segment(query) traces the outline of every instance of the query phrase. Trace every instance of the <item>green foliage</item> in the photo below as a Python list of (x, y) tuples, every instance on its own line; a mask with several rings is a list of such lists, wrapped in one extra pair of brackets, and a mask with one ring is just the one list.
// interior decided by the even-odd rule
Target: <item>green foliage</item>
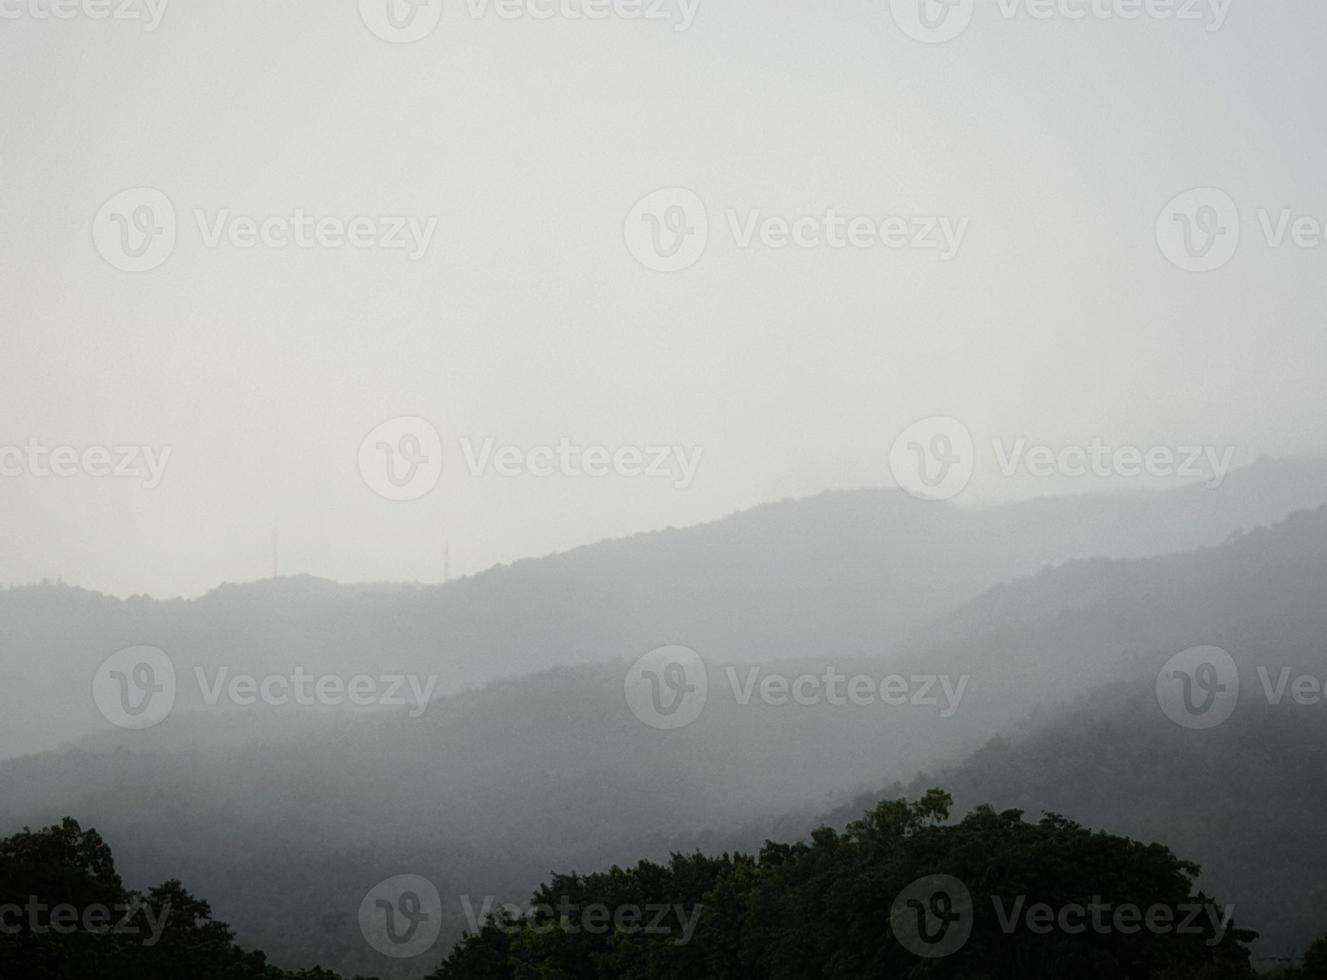
[(290, 974), (270, 966), (262, 953), (246, 952), (235, 945), (230, 927), (214, 920), (208, 904), (192, 896), (178, 881), (169, 881), (142, 894), (124, 889), (109, 848), (95, 830), (84, 831), (76, 821), (67, 818), (59, 825), (35, 832), (26, 830), (0, 843), (0, 980), (287, 980), (340, 980), (333, 974), (319, 970)]
[[(1217, 915), (1220, 906), (1193, 887), (1200, 869), (1163, 847), (1090, 830), (1053, 813), (1032, 824), (1017, 810), (976, 809), (961, 821), (950, 821), (952, 799), (932, 789), (916, 800), (884, 800), (842, 831), (822, 827), (800, 844), (765, 843), (758, 856), (675, 854), (665, 865), (648, 861), (593, 874), (556, 874), (538, 889), (524, 911), (500, 907), (451, 953), (429, 980), (870, 980), (874, 978), (997, 980), (1073, 977), (1080, 980), (1252, 980), (1247, 944), (1256, 937)], [(57, 826), (0, 839), (0, 980), (341, 980), (336, 974), (317, 968), (290, 973), (237, 946), (231, 930), (176, 880), (141, 893), (125, 890), (108, 847), (97, 833), (68, 818)], [(962, 881), (971, 897), (970, 934), (943, 958), (920, 958), (891, 913), (910, 885), (937, 873)], [(1031, 917), (1009, 916), (1016, 901), (1019, 906), (1173, 909), (1200, 909), (1190, 929), (1033, 929)], [(1327, 936), (1312, 946), (1301, 963), (1279, 975), (1284, 980), (1327, 980)], [(115, 910), (105, 928), (88, 928), (86, 916), (100, 908)], [(74, 911), (75, 928), (53, 928), (57, 905)]]
[[(961, 765), (923, 776), (895, 792), (914, 794), (937, 782), (952, 791), (961, 810), (983, 803), (1035, 813), (1052, 811), (1141, 840), (1158, 841), (1203, 864), (1202, 886), (1212, 893), (1234, 897), (1242, 918), (1257, 924), (1260, 935), (1253, 956), (1275, 962), (1297, 957), (1322, 930), (1327, 913), (1327, 837), (1321, 833), (1322, 815), (1327, 808), (1327, 746), (1322, 737), (1322, 706), (1272, 705), (1259, 695), (1242, 698), (1236, 715), (1218, 728), (1195, 733), (1173, 724), (1158, 708), (1152, 676), (1139, 683), (1102, 688), (988, 744)], [(1306, 637), (1273, 650), (1261, 648), (1251, 655), (1253, 662), (1277, 665), (1279, 656), (1299, 672), (1323, 676), (1327, 670), (1318, 636)], [(1251, 686), (1261, 683), (1253, 666), (1244, 675)], [(833, 825), (842, 825), (851, 813), (830, 816)], [(863, 801), (850, 812), (860, 812), (870, 801)]]
[[(1255, 935), (1233, 927), (1217, 928), (1208, 917), (1218, 906), (1193, 888), (1198, 869), (1163, 848), (1088, 830), (1055, 814), (1029, 824), (1020, 812), (980, 808), (958, 823), (949, 822), (950, 797), (933, 789), (916, 802), (884, 801), (841, 833), (822, 827), (803, 845), (767, 843), (756, 860), (741, 855), (710, 859), (675, 855), (668, 866), (647, 863), (590, 876), (556, 876), (536, 893), (529, 914), (492, 921), (460, 944), (430, 980), (609, 980), (804, 980), (808, 978), (1030, 978), (1240, 980), (1253, 977), (1246, 945)], [(971, 937), (945, 958), (921, 958), (904, 946), (890, 924), (894, 899), (912, 883), (933, 874), (951, 875), (971, 892)], [(1202, 912), (1187, 931), (1109, 928), (1072, 935), (1058, 928), (1043, 932), (999, 913), (1021, 899), (1024, 905), (1166, 908), (1178, 919), (1191, 907)], [(553, 914), (550, 909), (581, 909), (596, 905), (614, 909), (629, 906), (704, 907), (693, 936), (674, 928), (658, 935), (614, 928), (591, 934), (573, 914)]]

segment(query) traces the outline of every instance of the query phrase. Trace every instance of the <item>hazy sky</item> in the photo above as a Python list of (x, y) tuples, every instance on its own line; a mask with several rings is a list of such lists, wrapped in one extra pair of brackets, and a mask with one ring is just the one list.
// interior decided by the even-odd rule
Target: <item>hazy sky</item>
[[(141, 22), (87, 17), (39, 19), (51, 0), (0, 1), (0, 447), (170, 447), (162, 480), (23, 472), (0, 477), (0, 583), (55, 577), (104, 591), (185, 594), (270, 574), (272, 529), (281, 529), (283, 570), (343, 579), (441, 579), (446, 538), (456, 573), (636, 531), (693, 523), (774, 498), (891, 481), (890, 445), (914, 420), (940, 414), (961, 420), (982, 448), (996, 438), (1052, 445), (1234, 446), (1240, 459), (1324, 452), (1321, 394), (1327, 387), (1327, 246), (1269, 245), (1257, 209), (1327, 220), (1327, 132), (1313, 102), (1327, 83), (1327, 7), (1319, 0), (1232, 0), (1219, 31), (1207, 20), (1085, 18), (1012, 16), (983, 0), (964, 34), (937, 45), (904, 34), (885, 1), (701, 0), (686, 31), (677, 0), (659, 6), (672, 20), (571, 19), (546, 0), (552, 18), (472, 16), (465, 0), (447, 0), (439, 27), (412, 45), (377, 38), (352, 0), (172, 0), (154, 31)], [(824, 216), (942, 218), (966, 230), (954, 258), (930, 249), (740, 247), (728, 218)], [(693, 478), (471, 475), (461, 440), (472, 445), (679, 447), (703, 452)], [(205, 241), (218, 219), (292, 217), (298, 208), (314, 218), (437, 221), (427, 249), (236, 246)], [(1202, 274), (1180, 270), (1157, 245), (1158, 214), (1176, 194), (1199, 187), (1221, 188), (1237, 203), (1242, 241), (1228, 266)], [(638, 200), (662, 187), (689, 188), (709, 212), (709, 247), (690, 269), (660, 274), (633, 259), (623, 227)], [(380, 424), (402, 415), (429, 419), (442, 438), (443, 470), (436, 489), (409, 503), (387, 500), (361, 475), (360, 442)], [(100, 255), (93, 228), (104, 203), (140, 186), (168, 197), (178, 221), (174, 251), (153, 271), (124, 272)], [(1082, 481), (1006, 478), (982, 451), (962, 503), (1086, 486)]]

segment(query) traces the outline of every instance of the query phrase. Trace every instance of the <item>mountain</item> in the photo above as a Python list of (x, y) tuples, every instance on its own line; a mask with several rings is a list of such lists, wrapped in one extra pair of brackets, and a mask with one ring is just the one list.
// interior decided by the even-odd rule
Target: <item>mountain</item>
[[(1256, 668), (1244, 671), (1255, 689), (1245, 693), (1236, 714), (1222, 726), (1206, 731), (1185, 730), (1164, 717), (1148, 684), (1112, 686), (1079, 699), (1056, 717), (996, 739), (959, 766), (915, 781), (914, 790), (938, 780), (951, 787), (960, 807), (978, 801), (1038, 814), (1053, 812), (1078, 821), (1090, 820), (1137, 839), (1156, 840), (1182, 852), (1203, 867), (1202, 887), (1239, 898), (1238, 913), (1242, 921), (1259, 923), (1258, 957), (1274, 961), (1298, 957), (1323, 927), (1323, 909), (1327, 907), (1327, 841), (1321, 816), (1327, 811), (1327, 745), (1322, 736), (1325, 707), (1270, 703), (1257, 695)], [(1327, 677), (1319, 661), (1316, 677)]]
[[(987, 593), (918, 631), (910, 645), (887, 654), (823, 653), (774, 663), (715, 659), (709, 669), (709, 699), (695, 724), (675, 731), (656, 731), (634, 717), (624, 696), (626, 661), (556, 668), (440, 699), (420, 718), (398, 710), (319, 720), (315, 730), (199, 745), (187, 714), (146, 733), (130, 733), (0, 765), (0, 827), (50, 823), (69, 812), (106, 834), (134, 887), (180, 873), (212, 898), (220, 916), (234, 924), (243, 942), (267, 949), (282, 966), (322, 959), (345, 972), (390, 973), (390, 967), (365, 949), (353, 926), (358, 901), (386, 873), (431, 876), (449, 898), (446, 936), (454, 939), (465, 925), (462, 898), (520, 900), (552, 868), (599, 867), (697, 846), (713, 850), (748, 841), (779, 820), (807, 820), (864, 790), (911, 778), (918, 770), (949, 771), (999, 732), (1054, 714), (1061, 704), (1109, 684), (1153, 685), (1160, 666), (1177, 651), (1202, 643), (1226, 645), (1245, 667), (1327, 672), (1320, 640), (1327, 630), (1321, 583), (1327, 579), (1327, 507), (1207, 548), (1157, 559), (1076, 562)], [(779, 704), (738, 697), (750, 677), (818, 675), (829, 666), (844, 676), (942, 675), (967, 686), (948, 714), (943, 704)], [(1238, 780), (1219, 784), (1253, 818), (1260, 808), (1279, 804)], [(1287, 767), (1305, 754), (1263, 755), (1265, 765)], [(1004, 801), (987, 786), (961, 802)], [(1121, 823), (1085, 811), (1071, 815), (1100, 826)], [(1183, 849), (1203, 860), (1212, 842), (1200, 840)], [(1232, 819), (1224, 832), (1249, 835), (1257, 828)], [(1169, 840), (1159, 823), (1148, 836)]]
[[(841, 832), (821, 827), (805, 841), (765, 844), (756, 852), (708, 857), (699, 851), (588, 874), (554, 874), (525, 904), (478, 915), (468, 937), (448, 954), (429, 980), (508, 980), (535, 976), (650, 980), (819, 977), (829, 980), (919, 975), (938, 978), (1049, 979), (1070, 975), (1088, 980), (1254, 980), (1248, 944), (1255, 936), (1226, 903), (1195, 891), (1196, 867), (1161, 845), (1141, 843), (1050, 816), (1032, 824), (1018, 812), (979, 808), (959, 821), (950, 821), (952, 797), (933, 789), (916, 800), (884, 800)], [(341, 980), (322, 968), (280, 971), (260, 952), (238, 947), (233, 931), (176, 879), (142, 892), (125, 889), (111, 851), (99, 834), (68, 817), (58, 825), (0, 839), (0, 898), (10, 915), (0, 935), (0, 980), (176, 980)], [(421, 961), (419, 977), (434, 955), (406, 956), (429, 945), (437, 914), (429, 888), (414, 879), (384, 880), (360, 912), (366, 933), (385, 952)], [(1092, 916), (1094, 936), (1048, 935), (1037, 907)], [(1323, 976), (1325, 938), (1311, 947), (1302, 970), (1277, 974), (1288, 980)], [(1111, 910), (1149, 910), (1147, 930), (1106, 927)], [(420, 898), (410, 930), (397, 930), (395, 913)], [(115, 917), (115, 927), (70, 929), (63, 923), (104, 921)], [(940, 922), (915, 914), (929, 897)]]
[[(1154, 494), (1064, 496), (975, 510), (922, 501), (890, 489), (842, 492), (764, 506), (706, 525), (640, 535), (494, 569), (444, 586), (342, 585), (305, 577), (222, 587), (196, 600), (119, 599), (60, 585), (0, 590), (0, 669), (11, 682), (0, 688), (0, 758), (35, 752), (108, 728), (87, 693), (99, 664), (120, 648), (146, 644), (165, 650), (186, 680), (195, 672), (287, 676), (299, 666), (320, 674), (410, 674), (435, 677), (442, 695), (559, 666), (631, 659), (668, 642), (691, 646), (711, 661), (761, 663), (828, 654), (883, 654), (929, 642), (929, 623), (992, 586), (1079, 557), (1134, 558), (1221, 543), (1229, 535), (1327, 501), (1327, 461), (1262, 463), (1233, 473), (1218, 491), (1196, 485)], [(165, 739), (200, 744), (271, 736), (319, 727), (322, 711), (248, 712), (241, 720), (210, 716), (183, 726), (172, 716), (157, 734)], [(181, 686), (177, 717), (204, 706), (196, 683)]]
[[(984, 689), (1000, 706), (975, 698), (967, 721), (996, 732), (1011, 708), (1027, 714), (959, 765), (939, 767), (911, 782), (911, 791), (941, 784), (952, 790), (960, 808), (980, 803), (1063, 815), (1178, 848), (1204, 867), (1204, 886), (1241, 896), (1240, 915), (1267, 924), (1255, 949), (1261, 958), (1277, 962), (1298, 955), (1320, 929), (1327, 893), (1321, 872), (1327, 861), (1321, 814), (1327, 811), (1327, 744), (1322, 737), (1327, 713), (1327, 602), (1327, 508), (1295, 515), (1275, 527), (1236, 536), (1224, 546), (1138, 562), (1079, 561), (991, 591), (937, 624), (932, 664), (985, 655), (1001, 665), (999, 687)], [(1229, 651), (1238, 679), (1232, 715), (1211, 729), (1190, 729), (1167, 716), (1157, 691), (1158, 671), (1173, 653), (1208, 644)], [(826, 821), (841, 827), (877, 795), (841, 808)]]

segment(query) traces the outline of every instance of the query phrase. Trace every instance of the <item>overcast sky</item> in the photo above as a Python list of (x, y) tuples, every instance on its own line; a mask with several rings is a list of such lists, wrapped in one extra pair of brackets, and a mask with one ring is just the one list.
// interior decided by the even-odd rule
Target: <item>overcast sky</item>
[[(190, 594), (271, 574), (271, 532), (281, 530), (282, 571), (350, 580), (441, 580), (447, 538), (455, 574), (636, 531), (699, 522), (771, 499), (891, 482), (890, 446), (918, 418), (958, 418), (977, 444), (976, 473), (959, 504), (1086, 487), (1085, 481), (1002, 476), (990, 442), (1235, 447), (1240, 460), (1324, 452), (1322, 392), (1327, 389), (1327, 246), (1268, 242), (1258, 210), (1327, 219), (1327, 133), (1314, 102), (1327, 83), (1327, 7), (1319, 0), (1232, 0), (1218, 31), (1207, 0), (1195, 20), (1007, 16), (990, 0), (957, 38), (933, 45), (907, 36), (884, 0), (701, 0), (686, 30), (678, 0), (661, 3), (668, 20), (474, 15), (463, 0), (447, 0), (439, 26), (409, 45), (377, 37), (354, 0), (172, 0), (154, 31), (144, 21), (38, 18), (50, 0), (0, 0), (0, 447), (170, 449), (159, 479), (94, 475), (44, 476), (12, 452), (0, 486), (0, 584), (54, 577), (114, 593)], [(668, 477), (610, 475), (472, 475), (462, 440), (471, 446), (681, 447)], [(738, 239), (765, 218), (823, 217), (835, 214), (963, 230), (957, 249), (830, 246), (777, 248)], [(1238, 207), (1239, 249), (1221, 269), (1190, 273), (1169, 259), (1155, 232), (1169, 200), (1202, 186), (1223, 190)], [(370, 218), (364, 236), (388, 236), (394, 216), (434, 228), (426, 247), (235, 246), (233, 219), (292, 218), (298, 208), (314, 218)], [(688, 189), (709, 215), (708, 245), (692, 266), (673, 273), (644, 267), (630, 246), (649, 225), (632, 207), (654, 190)], [(144, 186), (165, 195), (177, 220), (175, 245), (156, 269), (128, 272), (103, 256), (107, 202)], [(396, 417), (426, 418), (440, 435), (443, 465), (436, 487), (409, 501), (363, 471), (377, 453), (414, 451), (400, 426), (360, 447), (375, 428)], [(1227, 223), (1220, 209), (1196, 215), (1198, 234)], [(144, 213), (129, 210), (126, 245)]]

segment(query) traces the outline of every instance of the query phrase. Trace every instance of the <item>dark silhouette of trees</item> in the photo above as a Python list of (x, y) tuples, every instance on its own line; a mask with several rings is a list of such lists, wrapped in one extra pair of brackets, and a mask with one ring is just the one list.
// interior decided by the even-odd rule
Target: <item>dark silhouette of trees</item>
[(76, 821), (67, 818), (59, 825), (35, 832), (28, 829), (0, 842), (0, 980), (271, 980), (339, 980), (335, 975), (318, 969), (291, 974), (272, 967), (262, 953), (239, 949), (228, 926), (215, 920), (207, 903), (192, 896), (179, 881), (169, 881), (142, 894), (124, 889), (109, 848), (95, 830), (84, 831)]
[[(498, 909), (448, 955), (429, 980), (867, 980), (886, 977), (971, 980), (1073, 977), (1077, 980), (1253, 980), (1248, 944), (1257, 934), (1238, 928), (1223, 906), (1194, 889), (1199, 869), (1163, 847), (1090, 830), (1054, 814), (1029, 823), (1020, 811), (979, 808), (960, 821), (950, 821), (951, 798), (933, 789), (915, 801), (884, 800), (841, 832), (822, 827), (801, 844), (765, 843), (758, 856), (675, 854), (667, 864), (646, 862), (592, 874), (556, 874), (539, 888), (527, 910)], [(324, 969), (286, 972), (236, 945), (232, 931), (176, 880), (140, 893), (125, 889), (102, 837), (67, 818), (60, 825), (0, 840), (0, 980), (342, 980)], [(1309, 949), (1302, 963), (1280, 974), (1283, 980), (1327, 980), (1326, 936)]]
[[(951, 800), (935, 790), (915, 802), (885, 801), (841, 833), (822, 827), (805, 844), (766, 844), (758, 858), (675, 856), (667, 867), (649, 863), (590, 876), (556, 876), (535, 895), (532, 914), (490, 923), (458, 946), (432, 979), (680, 980), (778, 980), (890, 978), (1030, 978), (1234, 980), (1253, 977), (1246, 944), (1257, 935), (1234, 927), (1217, 903), (1194, 891), (1198, 869), (1163, 848), (1088, 830), (1056, 815), (1029, 824), (1020, 812), (978, 809), (957, 824), (948, 822)], [(693, 935), (685, 940), (677, 928), (658, 933), (613, 929), (591, 933), (574, 913), (559, 916), (548, 909), (694, 904), (704, 906)], [(902, 916), (890, 914), (907, 889), (938, 874), (962, 883), (935, 908), (965, 920), (971, 934), (940, 957), (909, 933), (908, 917), (940, 894), (922, 887), (914, 908), (904, 903)], [(1152, 918), (1113, 917), (1122, 908)], [(1046, 929), (1037, 908), (1057, 917)], [(946, 930), (937, 918), (934, 938)]]

